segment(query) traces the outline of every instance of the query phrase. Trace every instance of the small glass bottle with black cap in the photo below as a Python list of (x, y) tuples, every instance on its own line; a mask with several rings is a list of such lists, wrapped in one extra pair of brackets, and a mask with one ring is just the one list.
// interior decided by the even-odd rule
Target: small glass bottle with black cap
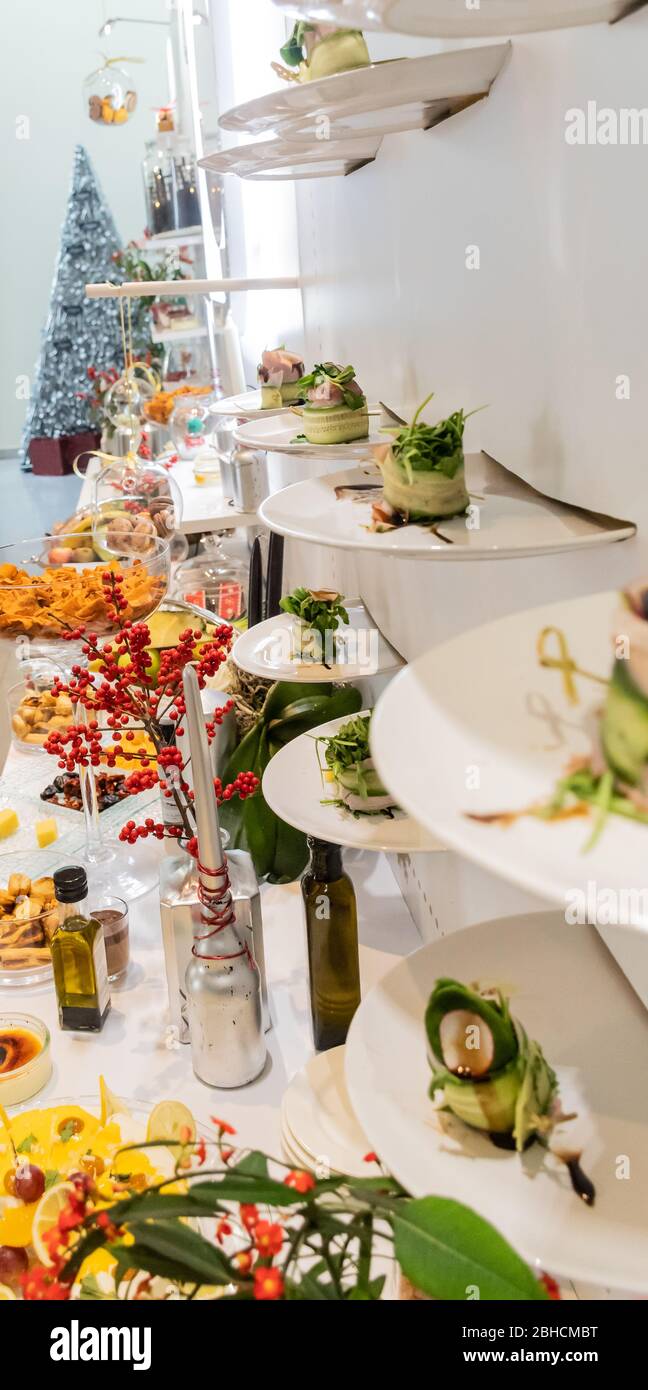
[(79, 866), (67, 866), (54, 872), (54, 890), (59, 906), (59, 924), (50, 943), (60, 1028), (67, 1030), (100, 1032), (110, 1008), (110, 999), (105, 944), (101, 922), (85, 913), (88, 884), (85, 869)]

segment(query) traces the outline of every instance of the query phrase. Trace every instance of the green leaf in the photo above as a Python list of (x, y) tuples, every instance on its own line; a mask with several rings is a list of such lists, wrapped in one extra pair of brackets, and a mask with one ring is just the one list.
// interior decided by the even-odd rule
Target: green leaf
[(62, 1127), (59, 1132), (60, 1141), (66, 1143), (76, 1134), (76, 1121), (73, 1119), (69, 1119)]
[(416, 1287), (434, 1299), (459, 1301), (466, 1299), (471, 1286), (476, 1287), (482, 1300), (543, 1301), (547, 1295), (531, 1270), (506, 1241), (490, 1224), (470, 1209), (453, 1200), (435, 1197), (405, 1202), (392, 1217), (396, 1257), (404, 1273)]
[(45, 1171), (45, 1190), (49, 1189), (52, 1186), (60, 1179), (60, 1172), (57, 1170), (49, 1169)]
[(192, 1184), (191, 1193), (207, 1205), (212, 1200), (264, 1204), (277, 1207), (305, 1204), (305, 1196), (293, 1188), (271, 1178), (264, 1178), (242, 1172), (236, 1167), (226, 1173), (224, 1177), (216, 1182), (200, 1181)]
[(104, 1300), (118, 1300), (118, 1296), (116, 1292), (106, 1292), (101, 1288), (95, 1275), (85, 1275), (81, 1282), (79, 1296), (80, 1301), (85, 1300), (91, 1300), (95, 1301)]
[(16, 1147), (16, 1153), (30, 1153), (33, 1147), (37, 1142), (36, 1136), (32, 1133), (25, 1137), (21, 1143)]
[(251, 1177), (268, 1179), (268, 1160), (265, 1154), (259, 1151), (251, 1151), (243, 1156), (231, 1171)]
[[(157, 1221), (153, 1224), (138, 1227), (135, 1245), (120, 1248), (129, 1265), (136, 1263), (132, 1258), (133, 1249), (138, 1250), (147, 1260), (151, 1257), (166, 1264), (164, 1273), (179, 1282), (195, 1281), (200, 1283), (219, 1284), (232, 1282), (232, 1273), (229, 1263), (222, 1251), (189, 1226), (178, 1221)], [(147, 1263), (140, 1267), (149, 1268)]]

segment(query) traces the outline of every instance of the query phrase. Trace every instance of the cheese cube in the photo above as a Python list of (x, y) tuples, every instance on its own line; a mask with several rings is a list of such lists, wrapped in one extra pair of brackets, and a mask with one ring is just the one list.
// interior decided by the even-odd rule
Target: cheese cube
[(58, 838), (58, 831), (56, 821), (52, 816), (36, 822), (36, 835), (39, 847), (43, 848), (52, 843)]
[(14, 833), (19, 828), (19, 820), (16, 812), (10, 808), (0, 810), (0, 839), (6, 838)]

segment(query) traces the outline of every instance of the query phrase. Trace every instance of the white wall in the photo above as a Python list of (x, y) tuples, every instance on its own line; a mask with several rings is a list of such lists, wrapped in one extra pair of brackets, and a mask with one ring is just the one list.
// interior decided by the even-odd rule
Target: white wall
[[(0, 70), (0, 128), (2, 132), (3, 193), (0, 232), (0, 263), (3, 273), (2, 311), (0, 318), (2, 372), (0, 376), (0, 451), (17, 447), (24, 416), (26, 402), (16, 399), (16, 377), (34, 372), (70, 182), (75, 144), (85, 144), (124, 241), (142, 234), (145, 218), (141, 165), (145, 140), (155, 134), (154, 108), (168, 100), (165, 51), (167, 28), (118, 24), (108, 38), (99, 40), (98, 31), (107, 15), (124, 12), (133, 17), (168, 20), (169, 8), (164, 0), (126, 0), (115, 5), (99, 0), (3, 0)], [(140, 100), (132, 120), (119, 128), (101, 127), (88, 118), (82, 96), (84, 78), (100, 65), (102, 51), (108, 56), (141, 56), (147, 60), (130, 68)], [(29, 139), (16, 139), (16, 120), (25, 116), (29, 119)]]
[[(482, 447), (541, 490), (568, 501), (648, 523), (647, 448), (648, 322), (648, 146), (569, 147), (564, 140), (565, 112), (595, 99), (599, 106), (647, 107), (648, 10), (619, 23), (515, 38), (510, 61), (487, 99), (434, 129), (386, 137), (375, 162), (346, 178), (297, 183), (301, 268), (318, 283), (305, 294), (307, 356), (352, 361), (370, 397), (380, 397), (406, 415), (434, 388), (438, 412), (490, 404), (469, 426), (469, 448)], [(371, 33), (367, 39), (374, 58), (429, 52), (460, 45)], [(623, 373), (630, 375), (630, 400), (616, 400), (615, 381)], [(465, 247), (480, 246), (481, 270), (466, 270)]]

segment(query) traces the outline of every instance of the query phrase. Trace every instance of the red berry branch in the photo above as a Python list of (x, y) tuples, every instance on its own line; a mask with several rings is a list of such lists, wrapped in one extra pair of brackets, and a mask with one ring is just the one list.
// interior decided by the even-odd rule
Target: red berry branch
[[(57, 758), (59, 768), (68, 772), (105, 765), (114, 769), (118, 758), (139, 764), (126, 777), (129, 792), (138, 793), (160, 785), (162, 797), (173, 798), (182, 823), (170, 827), (149, 817), (140, 826), (130, 819), (120, 831), (120, 840), (133, 844), (140, 838), (168, 836), (185, 840), (191, 853), (197, 852), (193, 795), (186, 778), (189, 759), (185, 760), (180, 749), (165, 736), (164, 723), (175, 725), (175, 736), (182, 736), (184, 719), (183, 674), (186, 664), (194, 664), (201, 690), (226, 659), (232, 639), (230, 626), (220, 625), (208, 640), (201, 631), (188, 628), (180, 634), (176, 646), (162, 650), (157, 675), (152, 674), (151, 633), (146, 622), (133, 622), (124, 617), (128, 605), (122, 594), (122, 575), (114, 569), (103, 575), (104, 600), (109, 621), (115, 628), (115, 635), (101, 645), (98, 634), (79, 626), (62, 634), (70, 641), (82, 641), (82, 653), (93, 666), (74, 664), (67, 682), (56, 679), (52, 693), (69, 695), (76, 717), (67, 730), (51, 732), (44, 749)], [(245, 771), (224, 788), (217, 777), (213, 788), (219, 805), (237, 795), (244, 799), (256, 792), (260, 779)], [(210, 744), (233, 702), (229, 701), (205, 723)], [(129, 748), (138, 731), (144, 731), (155, 751), (155, 755)], [(112, 745), (105, 747), (105, 735), (110, 735)]]

